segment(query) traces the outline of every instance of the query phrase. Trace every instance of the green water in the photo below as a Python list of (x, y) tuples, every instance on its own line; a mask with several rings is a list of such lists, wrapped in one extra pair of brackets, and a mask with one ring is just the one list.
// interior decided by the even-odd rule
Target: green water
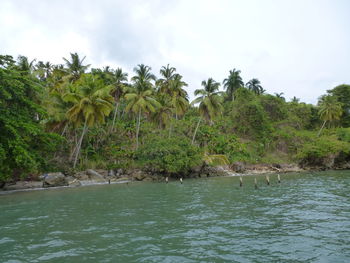
[(185, 180), (182, 185), (177, 182), (164, 183), (140, 183), (83, 187), (72, 189), (57, 189), (41, 191), (21, 192), (0, 195), (0, 262), (350, 262), (350, 171), (297, 174), (282, 175), (282, 184), (276, 183), (276, 175), (271, 175), (272, 186), (266, 186), (262, 177), (258, 177), (259, 189), (255, 190), (253, 184), (254, 177), (244, 177), (244, 186), (240, 189), (238, 177)]

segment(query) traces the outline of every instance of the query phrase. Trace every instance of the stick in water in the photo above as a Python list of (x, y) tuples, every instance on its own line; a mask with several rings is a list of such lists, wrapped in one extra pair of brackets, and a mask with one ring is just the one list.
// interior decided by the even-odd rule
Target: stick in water
[(257, 179), (255, 177), (254, 181), (255, 189), (258, 189), (257, 183)]

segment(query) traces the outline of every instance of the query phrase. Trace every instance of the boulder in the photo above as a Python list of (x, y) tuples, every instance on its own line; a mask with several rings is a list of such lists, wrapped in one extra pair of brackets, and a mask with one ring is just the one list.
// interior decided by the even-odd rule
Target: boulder
[(81, 184), (79, 180), (78, 179), (71, 176), (67, 176), (69, 177), (66, 177), (66, 179), (68, 183), (69, 186), (74, 187), (81, 186)]
[(240, 173), (245, 172), (246, 168), (244, 163), (242, 162), (234, 162), (231, 166), (232, 170), (235, 172)]
[(55, 173), (51, 173), (44, 175), (44, 177), (43, 186), (46, 187), (65, 186), (69, 185), (66, 179), (66, 178), (63, 173), (59, 172)]
[(3, 188), (5, 190), (20, 190), (25, 189), (42, 188), (43, 186), (43, 182), (39, 181), (19, 181), (15, 183), (6, 183)]
[(144, 173), (140, 170), (134, 170), (131, 175), (132, 178), (137, 181), (141, 181), (146, 177)]
[(87, 169), (89, 170), (86, 170), (86, 172), (90, 179), (97, 182), (101, 182), (105, 181), (104, 177), (99, 173), (91, 169)]
[(89, 176), (87, 175), (85, 171), (81, 171), (83, 172), (78, 172), (74, 174), (74, 177), (78, 179), (79, 180), (89, 180)]

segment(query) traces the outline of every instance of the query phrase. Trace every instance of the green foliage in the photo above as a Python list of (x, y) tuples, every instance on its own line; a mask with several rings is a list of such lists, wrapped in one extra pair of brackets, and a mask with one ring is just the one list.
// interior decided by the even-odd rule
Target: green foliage
[(38, 99), (38, 95), (41, 91), (37, 81), (32, 76), (17, 69), (11, 57), (1, 57), (0, 78), (0, 180), (6, 180), (12, 177), (22, 176), (26, 173), (35, 173), (46, 167), (47, 162), (52, 152), (60, 141), (60, 136), (45, 132), (40, 124), (40, 119), (44, 116), (45, 112), (36, 102)]
[[(220, 83), (210, 78), (202, 83), (202, 88), (195, 91), (196, 99), (189, 105), (186, 83), (174, 67), (162, 66), (158, 81), (149, 67), (141, 64), (136, 67), (129, 83), (127, 74), (121, 69), (113, 69), (107, 66), (86, 71), (89, 67), (77, 53), (71, 53), (69, 59), (64, 59), (65, 65), (53, 65), (49, 62), (36, 61), (20, 55), (16, 61), (10, 56), (0, 56), (0, 181), (46, 170), (70, 170), (73, 158), (79, 169), (96, 168), (104, 169), (138, 167), (164, 173), (186, 173), (190, 168), (204, 163), (212, 165), (242, 161), (251, 163), (299, 161), (303, 164), (322, 165), (328, 160), (350, 162), (349, 144), (350, 140), (350, 130), (346, 128), (335, 128), (335, 125), (350, 126), (350, 85), (341, 85), (329, 91), (329, 95), (321, 97), (318, 107), (300, 102), (295, 96), (291, 102), (286, 102), (281, 93), (273, 95), (266, 94), (258, 79), (252, 79), (244, 86), (239, 70), (233, 69), (223, 83), (226, 93), (219, 91)], [(322, 126), (324, 136), (317, 138), (317, 130)]]
[(243, 136), (260, 140), (263, 140), (269, 137), (272, 128), (270, 123), (268, 120), (266, 113), (261, 105), (258, 100), (254, 99), (246, 99), (246, 97), (239, 95), (233, 103), (232, 106), (232, 115), (234, 126), (238, 133)]
[(236, 161), (247, 161), (250, 159), (250, 155), (245, 144), (239, 142), (238, 138), (235, 135), (231, 134), (219, 134), (217, 135), (212, 137), (208, 145), (208, 148), (211, 153), (218, 154), (222, 154), (226, 155), (230, 163), (232, 163)]
[(337, 136), (321, 136), (323, 137), (318, 137), (305, 143), (299, 148), (296, 156), (300, 161), (303, 165), (315, 165), (322, 166), (326, 165), (327, 166), (326, 162), (330, 159), (334, 159), (342, 153), (349, 154), (350, 150), (350, 143), (343, 141), (338, 140)]
[(328, 91), (329, 94), (337, 98), (337, 101), (341, 103), (342, 107), (342, 111), (341, 124), (344, 127), (350, 127), (350, 85), (342, 84)]
[(183, 137), (179, 137), (163, 138), (155, 137), (147, 140), (145, 142), (139, 149), (136, 153), (135, 158), (139, 165), (144, 166), (153, 171), (163, 172), (168, 173), (176, 174), (181, 173), (186, 173), (189, 169), (193, 167), (201, 164), (202, 160), (202, 154), (201, 150), (197, 147), (192, 145), (188, 138)]

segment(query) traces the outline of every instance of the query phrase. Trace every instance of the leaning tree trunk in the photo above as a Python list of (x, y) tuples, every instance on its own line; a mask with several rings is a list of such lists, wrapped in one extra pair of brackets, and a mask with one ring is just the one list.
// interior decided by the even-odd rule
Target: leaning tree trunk
[(75, 168), (77, 163), (80, 152), (81, 147), (84, 136), (88, 129), (87, 124), (87, 120), (86, 118), (84, 125), (83, 131), (78, 144), (76, 151), (76, 153), (74, 161), (73, 168)]
[(200, 117), (196, 127), (195, 131), (193, 135), (192, 142), (193, 145), (194, 143), (197, 131), (199, 127), (201, 121), (201, 117)]
[(115, 108), (113, 118), (113, 120), (112, 125), (110, 129), (110, 133), (114, 131), (114, 127), (115, 123), (118, 110), (119, 103), (117, 102), (116, 101)]
[(326, 120), (323, 122), (323, 126), (322, 124), (321, 128), (318, 133), (317, 137), (319, 137), (327, 121)]
[(138, 149), (139, 143), (139, 132), (140, 128), (141, 114), (141, 108), (139, 109), (138, 118), (137, 124), (136, 137), (136, 149)]

